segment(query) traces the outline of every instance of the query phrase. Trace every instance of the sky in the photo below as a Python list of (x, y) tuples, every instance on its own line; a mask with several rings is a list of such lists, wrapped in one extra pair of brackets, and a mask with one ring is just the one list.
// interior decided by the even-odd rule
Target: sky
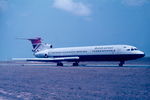
[(53, 47), (62, 47), (83, 46), (102, 45), (123, 44), (132, 45), (145, 52), (146, 56), (150, 56), (150, 0), (0, 0), (0, 56), (0, 60), (10, 60), (14, 58), (34, 57), (32, 51), (32, 47), (29, 41), (16, 39), (17, 38), (28, 38), (41, 37), (45, 43), (49, 43), (53, 45)]

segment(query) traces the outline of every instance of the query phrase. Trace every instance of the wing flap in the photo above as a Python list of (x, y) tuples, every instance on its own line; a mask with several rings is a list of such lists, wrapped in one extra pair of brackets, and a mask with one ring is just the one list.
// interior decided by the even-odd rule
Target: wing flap
[(52, 62), (65, 61), (75, 61), (79, 59), (79, 57), (58, 57), (56, 58), (14, 58), (11, 60), (20, 61), (33, 61), (46, 62)]

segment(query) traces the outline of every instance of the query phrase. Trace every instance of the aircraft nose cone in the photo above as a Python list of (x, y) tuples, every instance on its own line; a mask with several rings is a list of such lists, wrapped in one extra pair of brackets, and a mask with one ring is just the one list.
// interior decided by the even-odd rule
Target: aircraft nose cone
[(145, 55), (145, 53), (143, 53), (142, 56), (143, 58)]
[(141, 51), (140, 55), (140, 59), (141, 58), (145, 56), (145, 53)]

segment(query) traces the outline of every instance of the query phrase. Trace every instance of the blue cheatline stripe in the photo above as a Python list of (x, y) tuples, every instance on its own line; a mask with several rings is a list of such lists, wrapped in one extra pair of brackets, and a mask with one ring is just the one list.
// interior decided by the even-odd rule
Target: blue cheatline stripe
[(52, 56), (55, 57), (79, 57), (79, 61), (120, 61), (127, 60), (131, 60), (143, 57), (145, 56), (142, 54), (121, 54), (119, 55), (81, 55), (83, 56), (79, 55), (74, 55), (66, 56), (68, 55), (64, 56), (66, 55), (62, 56)]

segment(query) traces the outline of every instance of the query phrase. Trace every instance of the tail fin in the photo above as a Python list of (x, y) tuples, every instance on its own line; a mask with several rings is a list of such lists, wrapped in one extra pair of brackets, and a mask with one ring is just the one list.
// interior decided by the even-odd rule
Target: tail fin
[(23, 38), (17, 38), (20, 39), (28, 40), (32, 43), (33, 49), (32, 50), (33, 52), (37, 52), (42, 50), (52, 48), (52, 46), (53, 45), (49, 44), (42, 43), (42, 39), (39, 37), (35, 38), (31, 38), (27, 39)]
[(40, 41), (42, 40), (40, 39), (42, 38), (38, 37), (36, 38), (26, 39), (30, 41), (31, 41), (33, 48), (34, 49), (43, 42)]

